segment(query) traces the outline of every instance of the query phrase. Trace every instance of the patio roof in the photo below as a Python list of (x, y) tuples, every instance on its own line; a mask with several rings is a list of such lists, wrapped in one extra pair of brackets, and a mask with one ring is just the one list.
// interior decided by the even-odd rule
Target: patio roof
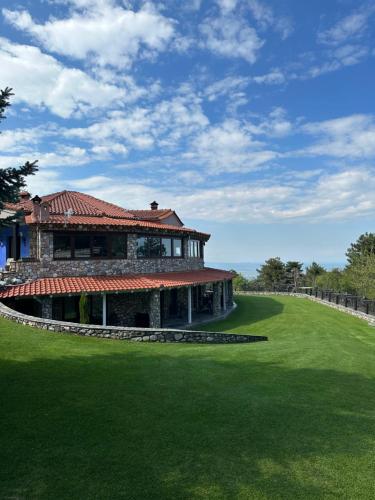
[(40, 278), (32, 282), (19, 285), (11, 285), (6, 287), (0, 291), (0, 299), (13, 298), (19, 298), (37, 296), (56, 295), (79, 294), (86, 293), (91, 294), (107, 292), (119, 292), (136, 291), (182, 287), (210, 283), (232, 279), (234, 275), (230, 272), (211, 268), (205, 268), (200, 270), (190, 271), (144, 274), (133, 274), (113, 276), (58, 277)]

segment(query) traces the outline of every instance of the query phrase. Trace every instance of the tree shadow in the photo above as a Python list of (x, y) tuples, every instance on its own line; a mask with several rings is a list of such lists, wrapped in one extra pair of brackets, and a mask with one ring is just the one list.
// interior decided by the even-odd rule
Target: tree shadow
[(375, 431), (374, 381), (358, 374), (316, 369), (290, 369), (279, 364), (255, 361), (251, 355), (251, 346), (242, 346), (237, 357), (225, 356), (229, 346), (131, 346), (126, 352), (36, 360), (25, 362), (5, 360), (0, 361), (1, 427), (1, 498), (69, 499), (74, 498), (180, 499), (189, 498), (361, 498), (374, 497), (371, 464), (362, 458), (373, 452)]
[(215, 331), (219, 326), (219, 331), (227, 331), (239, 328), (242, 328), (241, 332), (245, 333), (249, 330), (249, 326), (255, 323), (266, 320), (282, 313), (284, 308), (283, 304), (274, 298), (261, 296), (235, 296), (234, 300), (238, 306), (226, 319), (215, 322), (195, 326), (193, 329), (209, 331)]

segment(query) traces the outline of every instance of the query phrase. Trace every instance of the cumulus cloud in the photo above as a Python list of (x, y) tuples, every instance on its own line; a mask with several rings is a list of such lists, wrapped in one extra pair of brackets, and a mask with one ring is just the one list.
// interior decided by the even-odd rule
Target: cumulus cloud
[(204, 22), (200, 25), (200, 30), (203, 37), (202, 46), (223, 57), (238, 58), (243, 59), (249, 63), (254, 63), (258, 57), (258, 52), (265, 42), (259, 38), (255, 29), (247, 24), (245, 20), (228, 14), (228, 15), (215, 18), (206, 18)]
[(15, 27), (30, 34), (48, 51), (80, 60), (90, 61), (95, 64), (102, 66), (108, 65), (118, 68), (129, 67), (136, 58), (151, 57), (156, 53), (164, 50), (174, 34), (174, 25), (173, 21), (163, 16), (147, 3), (139, 10), (135, 11), (105, 2), (80, 1), (72, 3), (77, 7), (92, 7), (90, 8), (72, 12), (71, 16), (63, 19), (51, 18), (43, 24), (36, 23), (27, 10), (19, 11), (15, 10), (3, 9), (4, 18)]
[(50, 55), (45, 54), (37, 47), (13, 43), (4, 38), (0, 38), (0, 87), (3, 88), (11, 82), (15, 92), (15, 101), (22, 101), (29, 105), (46, 107), (53, 113), (61, 117), (66, 118), (76, 114), (81, 114), (93, 109), (109, 107), (115, 101), (126, 99), (126, 91), (108, 83), (103, 83), (94, 79), (79, 69), (67, 68)]
[(313, 123), (306, 124), (301, 129), (306, 133), (315, 136), (320, 140), (317, 143), (303, 150), (301, 154), (326, 155), (341, 158), (369, 158), (375, 156), (375, 118), (371, 115), (356, 114), (345, 117)]
[(126, 112), (113, 112), (105, 119), (97, 122), (90, 126), (70, 129), (65, 131), (65, 136), (69, 138), (75, 138), (94, 143), (96, 147), (111, 147), (112, 142), (123, 144), (127, 148), (146, 150), (154, 147), (173, 148), (177, 147), (183, 139), (207, 126), (209, 122), (202, 110), (199, 99), (189, 95), (175, 97), (170, 100), (163, 100), (149, 107), (136, 107)]
[(201, 133), (193, 140), (192, 149), (185, 155), (187, 159), (198, 162), (208, 168), (212, 173), (229, 172), (245, 172), (253, 170), (277, 157), (277, 152), (265, 148), (262, 142), (253, 139), (252, 135), (237, 120), (227, 120), (219, 125), (211, 127)]

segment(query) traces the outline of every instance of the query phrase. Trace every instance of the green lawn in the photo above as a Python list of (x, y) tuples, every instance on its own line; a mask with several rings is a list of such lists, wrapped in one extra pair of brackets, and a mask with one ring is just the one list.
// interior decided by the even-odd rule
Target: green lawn
[(0, 499), (7, 499), (212, 499), (303, 499), (310, 498), (375, 499), (375, 330), (362, 321), (307, 300), (276, 297), (238, 297), (239, 307), (227, 320), (204, 328), (267, 335), (270, 342), (236, 345), (139, 344), (60, 335), (24, 327), (0, 319)]

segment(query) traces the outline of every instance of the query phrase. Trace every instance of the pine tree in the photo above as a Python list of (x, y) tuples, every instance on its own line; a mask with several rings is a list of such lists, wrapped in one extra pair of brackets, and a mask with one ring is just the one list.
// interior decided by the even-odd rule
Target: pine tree
[[(37, 161), (31, 162), (27, 161), (24, 165), (17, 167), (9, 167), (4, 169), (0, 169), (0, 213), (3, 209), (5, 203), (14, 203), (18, 201), (19, 197), (19, 193), (21, 189), (25, 188), (26, 184), (25, 177), (35, 174), (38, 170)], [(6, 117), (4, 115), (6, 108), (10, 106), (10, 99), (13, 94), (11, 88), (6, 87), (4, 90), (0, 90), (0, 121)], [(0, 226), (8, 224), (16, 220), (18, 216), (18, 213), (5, 219), (0, 219)]]

